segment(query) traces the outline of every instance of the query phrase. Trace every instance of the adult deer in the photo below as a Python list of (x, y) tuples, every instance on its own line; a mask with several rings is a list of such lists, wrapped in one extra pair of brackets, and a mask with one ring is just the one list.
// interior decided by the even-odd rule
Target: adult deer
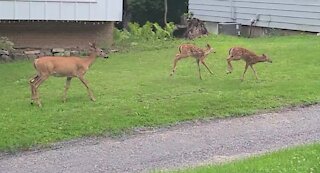
[(241, 59), (245, 61), (246, 62), (245, 69), (242, 76), (241, 80), (243, 81), (244, 80), (244, 76), (246, 72), (248, 67), (250, 66), (253, 71), (256, 78), (258, 81), (258, 75), (257, 77), (256, 71), (253, 66), (255, 64), (259, 62), (267, 62), (272, 63), (272, 61), (269, 57), (264, 54), (263, 54), (260, 56), (259, 56), (252, 52), (244, 48), (240, 47), (234, 47), (229, 50), (229, 55), (227, 59), (228, 67), (227, 74), (231, 73), (233, 69), (232, 64), (231, 66), (231, 61), (239, 60)]
[(177, 62), (182, 59), (184, 58), (191, 57), (195, 58), (198, 66), (199, 76), (200, 79), (202, 79), (201, 74), (200, 67), (200, 63), (204, 65), (211, 74), (213, 74), (212, 72), (206, 64), (205, 61), (206, 56), (212, 52), (216, 53), (215, 52), (214, 50), (208, 43), (206, 47), (207, 48), (200, 48), (192, 44), (183, 44), (179, 46), (179, 53), (177, 54), (176, 55), (174, 60), (172, 72), (170, 75), (170, 76), (174, 76), (173, 75), (176, 70)]
[(72, 77), (77, 77), (85, 86), (89, 95), (91, 100), (96, 101), (91, 90), (88, 85), (86, 80), (84, 79), (84, 75), (95, 60), (97, 56), (102, 56), (100, 57), (108, 58), (107, 54), (101, 49), (96, 47), (94, 43), (93, 44), (89, 43), (90, 49), (90, 55), (84, 58), (76, 57), (49, 56), (42, 57), (34, 60), (34, 66), (38, 73), (29, 81), (31, 87), (32, 101), (31, 103), (35, 102), (41, 108), (41, 103), (39, 98), (38, 89), (41, 84), (50, 76), (61, 77), (67, 77), (64, 92), (63, 101), (66, 101), (67, 90), (69, 89), (70, 84)]

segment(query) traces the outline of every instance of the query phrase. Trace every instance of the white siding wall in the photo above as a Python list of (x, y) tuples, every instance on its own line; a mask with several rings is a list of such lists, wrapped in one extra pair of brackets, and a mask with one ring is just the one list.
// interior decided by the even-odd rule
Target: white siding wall
[(320, 0), (304, 0), (306, 1), (298, 0), (189, 0), (189, 11), (194, 13), (197, 18), (207, 21), (218, 22), (237, 22), (246, 25), (250, 25), (250, 20), (259, 14), (261, 19), (257, 22), (256, 26), (276, 28), (307, 31), (320, 32)]
[(0, 0), (0, 20), (64, 20), (87, 21), (122, 21), (122, 0)]

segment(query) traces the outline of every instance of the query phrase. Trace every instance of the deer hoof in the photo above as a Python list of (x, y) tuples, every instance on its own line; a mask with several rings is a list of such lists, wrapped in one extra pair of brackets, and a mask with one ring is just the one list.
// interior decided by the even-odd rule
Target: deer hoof
[(95, 98), (91, 98), (91, 101), (95, 102), (97, 100)]

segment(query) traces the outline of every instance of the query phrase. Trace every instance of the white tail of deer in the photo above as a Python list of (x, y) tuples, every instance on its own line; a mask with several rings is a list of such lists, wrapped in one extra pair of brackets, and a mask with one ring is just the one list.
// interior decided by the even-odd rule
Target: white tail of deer
[(244, 48), (240, 47), (234, 47), (229, 50), (229, 55), (227, 59), (228, 67), (227, 74), (231, 73), (233, 69), (232, 64), (231, 66), (231, 61), (239, 60), (241, 59), (245, 61), (246, 62), (245, 69), (242, 76), (241, 80), (243, 81), (244, 80), (244, 76), (246, 72), (248, 67), (250, 66), (253, 71), (256, 78), (257, 80), (258, 78), (256, 71), (253, 66), (255, 64), (259, 62), (268, 62), (272, 63), (272, 61), (269, 57), (264, 54), (263, 54), (260, 56), (259, 56), (252, 52)]
[(66, 101), (67, 90), (69, 89), (70, 83), (72, 78), (75, 77), (79, 78), (80, 80), (85, 86), (92, 101), (95, 101), (95, 98), (84, 77), (85, 74), (91, 65), (95, 60), (97, 56), (102, 56), (100, 57), (108, 58), (107, 54), (101, 49), (96, 47), (94, 43), (93, 44), (89, 43), (90, 47), (90, 52), (89, 56), (84, 58), (76, 57), (49, 56), (42, 57), (34, 60), (34, 66), (38, 73), (28, 82), (30, 83), (32, 98), (31, 96), (32, 101), (31, 103), (35, 102), (39, 106), (41, 107), (41, 103), (39, 98), (38, 89), (41, 84), (50, 76), (61, 77), (67, 77), (65, 88), (64, 92), (63, 101)]
[(203, 49), (196, 46), (192, 44), (183, 44), (179, 46), (179, 53), (177, 54), (176, 55), (174, 60), (172, 72), (170, 75), (171, 76), (173, 75), (176, 70), (176, 66), (178, 61), (184, 58), (190, 57), (194, 57), (196, 60), (198, 66), (199, 74), (199, 78), (202, 79), (201, 74), (200, 67), (200, 63), (203, 64), (210, 73), (213, 74), (212, 72), (206, 64), (205, 61), (206, 56), (212, 52), (216, 53), (215, 52), (214, 50), (208, 43), (206, 47), (206, 48)]

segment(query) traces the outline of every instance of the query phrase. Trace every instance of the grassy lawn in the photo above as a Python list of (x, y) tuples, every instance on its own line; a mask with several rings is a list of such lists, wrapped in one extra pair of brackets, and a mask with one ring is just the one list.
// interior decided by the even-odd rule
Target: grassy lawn
[(177, 171), (174, 173), (316, 173), (320, 172), (320, 144), (313, 144), (315, 145), (300, 146), (300, 147), (284, 150), (257, 157), (253, 157), (248, 159), (242, 160), (220, 165), (205, 166), (186, 170)]
[[(85, 89), (78, 79), (72, 79), (67, 102), (62, 104), (62, 96), (64, 88), (65, 78), (49, 78), (40, 88), (40, 95), (43, 104), (42, 108), (30, 105), (30, 89), (27, 81), (35, 72), (31, 61), (22, 61), (0, 65), (0, 89), (2, 93), (0, 99), (0, 151), (22, 149), (37, 145), (47, 144), (56, 141), (70, 139), (88, 135), (99, 135), (103, 134), (116, 135), (127, 132), (136, 127), (153, 127), (188, 120), (210, 117), (242, 116), (255, 113), (262, 110), (270, 110), (285, 106), (318, 103), (320, 99), (319, 89), (320, 85), (320, 63), (319, 59), (320, 51), (320, 37), (300, 35), (302, 36), (261, 38), (253, 39), (237, 38), (222, 36), (211, 36), (194, 41), (197, 45), (204, 46), (208, 41), (218, 52), (209, 56), (206, 62), (215, 74), (211, 75), (202, 67), (203, 81), (199, 80), (197, 67), (194, 59), (187, 59), (179, 62), (176, 74), (173, 78), (169, 78), (173, 58), (177, 51), (177, 46), (182, 40), (168, 42), (163, 48), (156, 46), (154, 51), (150, 45), (144, 51), (131, 49), (131, 52), (112, 54), (108, 60), (98, 59), (88, 72), (86, 77), (97, 99), (97, 102), (90, 102)], [(230, 47), (235, 45), (245, 46), (259, 53), (265, 53), (271, 57), (273, 64), (261, 63), (255, 66), (261, 80), (256, 81), (252, 72), (249, 68), (245, 80), (241, 83), (240, 78), (244, 69), (244, 61), (233, 62), (235, 72), (226, 76), (226, 58)]]

